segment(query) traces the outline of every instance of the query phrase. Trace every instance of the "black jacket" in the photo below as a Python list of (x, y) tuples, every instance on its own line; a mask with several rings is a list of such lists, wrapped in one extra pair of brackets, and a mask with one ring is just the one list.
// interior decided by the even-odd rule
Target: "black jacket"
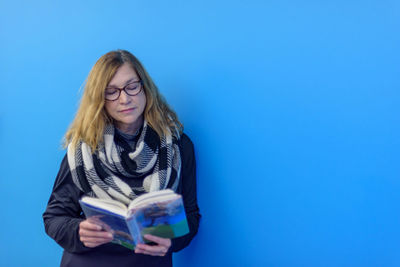
[(130, 250), (118, 245), (110, 243), (93, 248), (85, 247), (79, 238), (78, 230), (80, 222), (85, 219), (81, 208), (78, 202), (83, 193), (77, 188), (73, 182), (68, 163), (67, 156), (63, 159), (46, 209), (43, 216), (46, 233), (58, 243), (64, 250), (60, 266), (65, 267), (69, 266), (80, 267), (127, 266), (133, 267), (142, 266), (172, 266), (172, 253), (180, 250), (187, 246), (196, 234), (199, 226), (200, 217), (201, 217), (197, 203), (196, 184), (196, 167), (193, 144), (187, 136), (183, 134), (179, 142), (182, 162), (181, 177), (177, 192), (182, 194), (190, 232), (186, 235), (178, 238), (172, 239), (172, 245), (166, 256), (160, 257), (137, 254)]

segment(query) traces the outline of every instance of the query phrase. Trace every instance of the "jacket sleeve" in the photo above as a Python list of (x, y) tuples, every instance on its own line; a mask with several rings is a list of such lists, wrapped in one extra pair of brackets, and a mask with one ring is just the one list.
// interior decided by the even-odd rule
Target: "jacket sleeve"
[(201, 216), (199, 212), (199, 208), (197, 202), (196, 175), (196, 165), (194, 149), (193, 144), (189, 138), (184, 134), (181, 139), (181, 150), (182, 162), (180, 188), (178, 188), (178, 192), (182, 195), (189, 228), (189, 233), (184, 236), (172, 239), (172, 245), (170, 249), (171, 251), (176, 252), (188, 246), (191, 241), (197, 233)]
[(78, 229), (79, 231), (79, 224), (84, 218), (78, 201), (81, 196), (80, 190), (74, 185), (66, 156), (65, 156), (62, 162), (49, 200), (45, 211), (43, 217), (46, 233), (58, 243), (62, 247), (69, 252), (78, 253), (84, 252), (90, 250), (90, 248), (85, 247), (79, 238)]

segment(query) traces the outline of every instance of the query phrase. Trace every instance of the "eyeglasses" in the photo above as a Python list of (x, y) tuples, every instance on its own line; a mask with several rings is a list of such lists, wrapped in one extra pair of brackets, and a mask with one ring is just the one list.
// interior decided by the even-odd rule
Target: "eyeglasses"
[(124, 86), (123, 88), (111, 87), (105, 89), (105, 99), (109, 101), (113, 101), (117, 100), (120, 97), (122, 89), (126, 94), (130, 96), (134, 96), (140, 93), (141, 90), (143, 85), (143, 83), (141, 80), (139, 81), (132, 82)]

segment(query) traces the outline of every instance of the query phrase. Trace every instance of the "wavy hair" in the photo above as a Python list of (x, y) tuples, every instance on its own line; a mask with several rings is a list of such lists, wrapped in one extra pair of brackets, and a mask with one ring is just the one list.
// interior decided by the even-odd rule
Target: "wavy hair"
[(143, 88), (146, 98), (146, 106), (144, 112), (144, 117), (152, 128), (156, 131), (159, 136), (170, 134), (177, 139), (183, 131), (183, 127), (176, 114), (169, 106), (164, 98), (160, 93), (157, 87), (139, 60), (129, 52), (125, 50), (115, 50), (104, 55), (95, 63), (88, 76), (84, 88), (84, 92), (77, 112), (74, 119), (66, 133), (64, 139), (64, 147), (71, 145), (76, 146), (79, 141), (83, 141), (90, 146), (93, 152), (97, 149), (99, 144), (103, 142), (103, 132), (106, 124), (113, 123), (112, 119), (107, 113), (104, 107), (105, 103), (104, 92), (109, 83), (117, 71), (123, 64), (128, 63), (136, 72), (143, 83)]

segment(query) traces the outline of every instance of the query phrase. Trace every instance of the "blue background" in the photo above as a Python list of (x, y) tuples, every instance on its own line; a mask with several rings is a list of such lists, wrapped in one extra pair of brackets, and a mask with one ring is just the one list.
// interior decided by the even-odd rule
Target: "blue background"
[(400, 140), (400, 22), (400, 1), (361, 1), (227, 1), (10, 1), (0, 0), (0, 79), (1, 83), (0, 134), (1, 193), (2, 213), (0, 223), (0, 266), (58, 266), (62, 249), (45, 234), (41, 216), (45, 208), (64, 151), (60, 149), (61, 140), (76, 111), (81, 93), (80, 88), (94, 63), (103, 53), (120, 48), (130, 50), (142, 61), (166, 98), (179, 115), (195, 145), (198, 165), (198, 198), (203, 217), (199, 234), (189, 247), (175, 256), (176, 266), (400, 266)]

